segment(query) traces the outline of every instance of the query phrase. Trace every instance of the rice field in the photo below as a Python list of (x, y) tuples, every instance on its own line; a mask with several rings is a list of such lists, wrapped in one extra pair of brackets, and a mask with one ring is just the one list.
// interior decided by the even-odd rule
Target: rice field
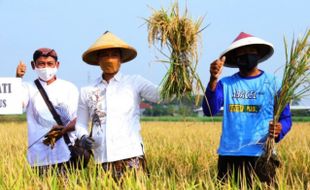
[[(124, 179), (121, 185), (112, 180), (110, 173), (105, 173), (100, 171), (96, 174), (96, 169), (92, 159), (88, 168), (81, 171), (74, 171), (65, 176), (57, 176), (52, 172), (45, 177), (39, 177), (32, 171), (28, 164), (26, 159), (27, 139), (27, 132), (26, 123), (2, 122), (0, 125), (0, 145), (2, 152), (0, 155), (0, 189), (114, 189), (238, 189), (237, 185), (230, 182), (227, 184), (219, 184), (216, 179), (217, 171), (217, 156), (216, 151), (218, 144), (221, 131), (220, 122), (142, 122), (142, 133), (145, 145), (147, 162), (150, 173), (149, 177), (142, 174), (134, 174), (129, 172)], [(291, 131), (277, 147), (278, 152), (282, 161), (282, 166), (278, 171), (277, 175), (278, 189), (310, 189), (310, 122), (299, 123), (295, 122)], [(254, 188), (261, 189), (266, 189), (265, 185), (255, 181)]]

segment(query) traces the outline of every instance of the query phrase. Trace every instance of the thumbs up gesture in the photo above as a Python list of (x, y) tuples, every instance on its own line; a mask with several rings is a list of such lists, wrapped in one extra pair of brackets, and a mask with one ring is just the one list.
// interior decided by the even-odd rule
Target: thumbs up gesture
[(223, 57), (220, 57), (222, 58), (216, 60), (212, 63), (211, 63), (210, 67), (210, 71), (211, 77), (212, 79), (217, 80), (221, 74), (222, 72), (223, 66), (225, 62), (226, 58), (224, 55)]
[(210, 69), (210, 74), (211, 76), (210, 75), (209, 87), (210, 87), (212, 91), (216, 91), (215, 90), (219, 76), (221, 75), (226, 58), (224, 55), (223, 57), (220, 57), (222, 58), (215, 60), (212, 64), (211, 62)]
[(20, 61), (20, 62), (17, 67), (16, 70), (16, 77), (22, 78), (25, 74), (26, 72), (26, 65), (22, 62), (24, 61)]

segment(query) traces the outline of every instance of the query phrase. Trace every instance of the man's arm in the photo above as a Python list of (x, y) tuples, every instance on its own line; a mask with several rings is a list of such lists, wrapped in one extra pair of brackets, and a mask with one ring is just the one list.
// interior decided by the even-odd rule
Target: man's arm
[(80, 146), (84, 147), (85, 149), (90, 150), (93, 148), (94, 144), (95, 141), (89, 136), (88, 129), (89, 115), (89, 111), (90, 113), (87, 103), (87, 93), (85, 90), (81, 89), (78, 105), (77, 116), (77, 122), (75, 126), (75, 130), (77, 138), (80, 139)]
[(281, 131), (276, 139), (275, 138), (276, 142), (277, 142), (281, 141), (284, 137), (290, 130), (292, 125), (292, 119), (290, 109), (289, 103), (284, 109), (280, 116), (279, 121), (280, 122), (282, 127)]
[(140, 76), (137, 76), (138, 78), (137, 82), (138, 81), (139, 81), (138, 90), (141, 97), (151, 102), (153, 102), (157, 103), (160, 99), (160, 94), (159, 87), (155, 85), (151, 82), (147, 80)]
[(70, 132), (74, 131), (75, 129), (76, 122), (77, 118), (74, 118), (73, 120), (69, 122), (66, 126), (57, 125), (53, 126), (53, 129), (52, 127), (51, 131), (55, 130), (59, 130), (60, 131), (60, 135), (62, 136), (67, 133)]
[[(203, 100), (202, 105), (203, 111), (206, 116), (213, 116), (217, 114), (222, 106), (223, 106), (224, 99), (223, 98), (223, 87), (221, 82), (222, 81), (218, 82), (214, 91), (213, 92), (208, 84), (208, 86), (205, 93), (205, 97), (203, 97)], [(206, 99), (207, 97), (207, 101)]]
[[(22, 98), (22, 104), (23, 112), (25, 112), (29, 101), (29, 88), (28, 84), (27, 84), (23, 82), (22, 87), (22, 92), (21, 90)], [(26, 64), (25, 64), (21, 61), (20, 61), (16, 68), (16, 72), (15, 76), (18, 78), (23, 78), (24, 74), (25, 76), (26, 71), (27, 67), (26, 69)]]
[(211, 63), (210, 68), (210, 80), (207, 87), (205, 94), (205, 96), (203, 99), (202, 106), (204, 114), (208, 116), (212, 116), (216, 114), (220, 109), (223, 105), (223, 86), (221, 82), (218, 82), (219, 76), (220, 76), (226, 59), (225, 56), (224, 56), (219, 59), (218, 59)]
[(76, 135), (79, 139), (80, 138), (85, 135), (87, 136), (88, 134), (88, 130), (89, 115), (89, 111), (86, 100), (86, 92), (82, 89), (80, 93), (78, 104), (77, 117), (76, 125), (75, 126)]

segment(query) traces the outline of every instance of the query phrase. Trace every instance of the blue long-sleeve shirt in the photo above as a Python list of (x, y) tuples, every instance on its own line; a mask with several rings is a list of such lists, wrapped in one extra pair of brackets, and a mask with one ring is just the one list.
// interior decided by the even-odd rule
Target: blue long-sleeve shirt
[[(210, 116), (216, 115), (222, 106), (224, 110), (223, 127), (220, 145), (218, 153), (224, 155), (234, 155), (257, 156), (262, 153), (262, 145), (268, 135), (269, 121), (273, 119), (274, 95), (278, 89), (274, 77), (266, 74), (262, 71), (258, 76), (252, 77), (242, 77), (237, 73), (229, 77), (224, 78), (218, 82), (215, 91), (213, 91), (208, 87), (205, 92), (209, 105), (209, 107), (205, 99), (203, 100), (202, 107), (205, 115)], [(282, 131), (276, 139), (278, 143), (288, 132), (292, 125), (291, 115), (289, 105), (287, 105), (281, 114), (279, 121), (282, 125)]]

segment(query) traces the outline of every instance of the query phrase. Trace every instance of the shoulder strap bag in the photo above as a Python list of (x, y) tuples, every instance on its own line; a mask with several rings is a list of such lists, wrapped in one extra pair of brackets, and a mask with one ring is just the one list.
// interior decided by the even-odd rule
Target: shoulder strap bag
[[(80, 144), (78, 138), (72, 146), (72, 144), (69, 137), (67, 133), (63, 135), (64, 140), (68, 147), (71, 153), (71, 156), (69, 161), (71, 166), (75, 168), (79, 169), (87, 167), (87, 165), (89, 161), (92, 154), (91, 150), (87, 150), (80, 146)], [(49, 99), (47, 94), (41, 84), (38, 78), (34, 82), (37, 87), (47, 106), (57, 124), (63, 126), (63, 123), (59, 115), (56, 111), (53, 105)]]

